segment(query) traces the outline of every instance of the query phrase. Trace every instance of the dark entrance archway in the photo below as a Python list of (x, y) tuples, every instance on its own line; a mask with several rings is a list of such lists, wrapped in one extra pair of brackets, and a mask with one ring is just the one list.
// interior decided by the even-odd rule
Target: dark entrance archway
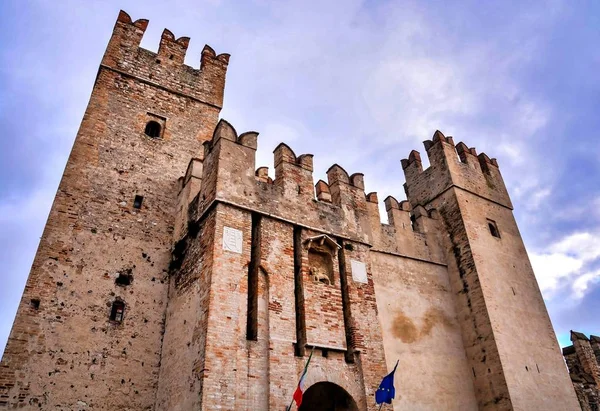
[(320, 382), (313, 385), (304, 393), (301, 406), (298, 411), (360, 411), (354, 399), (344, 389), (337, 385), (329, 382)]

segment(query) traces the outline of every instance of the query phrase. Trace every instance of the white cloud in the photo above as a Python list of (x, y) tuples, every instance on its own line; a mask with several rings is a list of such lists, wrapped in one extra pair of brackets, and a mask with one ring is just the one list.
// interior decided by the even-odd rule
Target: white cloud
[(597, 259), (600, 255), (600, 234), (587, 232), (580, 232), (569, 235), (550, 247), (550, 251), (562, 253), (578, 258), (585, 262), (588, 262)]
[[(510, 161), (514, 165), (522, 165), (525, 159), (523, 155), (524, 151), (525, 151), (522, 142), (518, 141), (505, 141), (497, 146), (498, 153), (495, 155), (502, 155)], [(509, 140), (509, 136), (503, 136), (503, 140)]]
[(553, 217), (558, 221), (564, 221), (572, 223), (576, 223), (582, 221), (586, 221), (587, 224), (591, 226), (596, 226), (600, 221), (600, 195), (588, 202), (584, 201), (580, 201), (572, 203), (561, 204), (561, 206), (553, 210)]
[(545, 254), (540, 254), (532, 253), (530, 256), (531, 261), (538, 283), (543, 294), (547, 299), (551, 299), (562, 285), (565, 279), (577, 274), (583, 265), (582, 261), (576, 258), (561, 253)]
[(525, 133), (530, 134), (534, 134), (547, 124), (549, 116), (548, 109), (539, 103), (534, 103), (531, 101), (527, 101), (519, 105), (521, 106), (519, 112), (520, 116), (519, 121)]
[(600, 280), (600, 271), (588, 268), (600, 258), (600, 249), (597, 245), (600, 241), (600, 233), (580, 232), (571, 234), (549, 246), (548, 252), (536, 253), (530, 253), (530, 257), (541, 291), (547, 300), (551, 300), (562, 292), (566, 292), (576, 300), (580, 300), (590, 291), (590, 286)]
[(534, 211), (538, 209), (544, 201), (549, 197), (552, 192), (551, 188), (545, 187), (547, 188), (540, 188), (533, 192), (529, 198), (529, 201), (525, 205), (530, 211)]
[(598, 283), (600, 280), (600, 271), (596, 271), (594, 272), (590, 272), (582, 275), (573, 282), (572, 286), (573, 292), (576, 298), (581, 299), (583, 298), (588, 290), (592, 284)]
[(393, 138), (400, 136), (414, 136), (422, 140), (429, 137), (433, 126), (443, 128), (442, 124), (447, 123), (444, 119), (450, 116), (466, 113), (473, 113), (476, 109), (476, 96), (463, 84), (465, 69), (455, 62), (446, 61), (442, 58), (425, 58), (400, 56), (379, 63), (364, 86), (364, 97), (372, 118), (382, 129), (394, 130)]

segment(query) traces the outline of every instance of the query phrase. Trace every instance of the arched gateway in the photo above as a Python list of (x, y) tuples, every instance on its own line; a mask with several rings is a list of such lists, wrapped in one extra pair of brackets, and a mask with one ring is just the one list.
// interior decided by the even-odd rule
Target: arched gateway
[(345, 391), (342, 387), (330, 382), (319, 382), (309, 387), (304, 394), (299, 411), (358, 411), (359, 409), (356, 403), (349, 393)]

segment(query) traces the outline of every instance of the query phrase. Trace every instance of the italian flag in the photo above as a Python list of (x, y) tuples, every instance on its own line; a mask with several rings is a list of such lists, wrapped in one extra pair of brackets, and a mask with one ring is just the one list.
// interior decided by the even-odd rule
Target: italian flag
[[(303, 371), (301, 376), (297, 387), (293, 395), (293, 399), (296, 403), (297, 407), (300, 407), (304, 390), (304, 385), (305, 379), (307, 372), (308, 367), (311, 360), (314, 349), (311, 352)], [(291, 409), (291, 405), (290, 407), (287, 409)]]

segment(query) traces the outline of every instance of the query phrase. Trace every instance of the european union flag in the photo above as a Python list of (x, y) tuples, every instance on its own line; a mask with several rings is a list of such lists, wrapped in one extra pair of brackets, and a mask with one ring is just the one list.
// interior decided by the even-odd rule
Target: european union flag
[(399, 359), (391, 373), (384, 377), (378, 389), (375, 394), (376, 404), (384, 403), (391, 404), (393, 399), (395, 398), (394, 378), (394, 374), (398, 365)]

